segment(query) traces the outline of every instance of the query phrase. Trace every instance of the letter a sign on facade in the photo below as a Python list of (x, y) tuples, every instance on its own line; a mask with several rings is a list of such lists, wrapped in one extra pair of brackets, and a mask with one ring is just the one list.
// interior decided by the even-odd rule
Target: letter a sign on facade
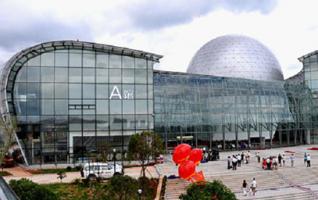
[(119, 90), (117, 86), (114, 86), (110, 96), (109, 99), (113, 99), (111, 98), (116, 97), (119, 99), (122, 99), (121, 92), (120, 94)]

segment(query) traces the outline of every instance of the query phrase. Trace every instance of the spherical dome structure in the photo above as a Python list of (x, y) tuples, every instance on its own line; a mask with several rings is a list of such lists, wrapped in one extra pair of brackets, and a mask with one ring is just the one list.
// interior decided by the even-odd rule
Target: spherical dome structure
[(275, 56), (271, 52), (271, 51), (262, 44), (256, 40), (245, 36), (233, 35), (226, 35), (213, 39), (200, 48), (192, 59), (187, 69), (187, 73), (210, 75), (226, 77), (232, 77), (241, 78), (270, 81), (273, 80), (283, 80), (283, 76), (281, 68)]

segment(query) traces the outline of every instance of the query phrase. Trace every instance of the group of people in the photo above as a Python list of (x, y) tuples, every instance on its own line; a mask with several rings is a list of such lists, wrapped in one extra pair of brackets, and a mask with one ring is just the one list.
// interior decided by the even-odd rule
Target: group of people
[(276, 158), (277, 157), (275, 157), (269, 156), (271, 157), (263, 158), (262, 164), (262, 168), (265, 169), (270, 170), (274, 169), (272, 170), (277, 170), (278, 168), (278, 162)]
[[(262, 159), (262, 168), (268, 170), (277, 170), (279, 164), (279, 167), (285, 167), (286, 162), (286, 158), (285, 154), (281, 154), (279, 153), (277, 157), (275, 156), (271, 156)], [(291, 167), (294, 167), (295, 157), (293, 153), (289, 156), (290, 164), (291, 162)], [(256, 156), (259, 163), (260, 163), (260, 156), (258, 152), (257, 151)]]
[(248, 194), (248, 193), (252, 193), (254, 197), (256, 192), (257, 183), (255, 178), (253, 178), (251, 184), (250, 182), (250, 186), (248, 190), (248, 185), (246, 181), (247, 180), (243, 180), (242, 187), (244, 197), (245, 196), (249, 195)]
[(237, 170), (237, 167), (240, 167), (242, 163), (248, 164), (250, 159), (250, 153), (249, 151), (247, 152), (242, 152), (241, 154), (231, 155), (233, 156), (228, 156), (228, 162), (227, 169)]

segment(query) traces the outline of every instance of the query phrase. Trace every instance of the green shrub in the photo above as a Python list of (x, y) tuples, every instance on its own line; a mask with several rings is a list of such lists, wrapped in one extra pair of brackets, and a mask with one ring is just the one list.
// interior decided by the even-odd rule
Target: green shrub
[(72, 167), (71, 166), (67, 166), (66, 169), (67, 173), (68, 172), (72, 171)]
[(21, 200), (57, 200), (59, 199), (57, 195), (45, 187), (35, 183), (27, 179), (23, 178), (24, 179), (16, 180), (11, 180), (9, 184), (14, 191)]
[(197, 199), (204, 200), (236, 200), (235, 194), (220, 181), (215, 181), (211, 182), (207, 182), (197, 183), (192, 184), (188, 187), (187, 192), (186, 194), (182, 194), (179, 198), (183, 200), (199, 200)]
[(138, 185), (139, 185), (137, 180), (131, 177), (127, 176), (114, 176), (110, 179), (109, 184), (108, 188), (107, 186), (108, 195), (114, 199), (137, 199), (137, 192), (139, 188)]

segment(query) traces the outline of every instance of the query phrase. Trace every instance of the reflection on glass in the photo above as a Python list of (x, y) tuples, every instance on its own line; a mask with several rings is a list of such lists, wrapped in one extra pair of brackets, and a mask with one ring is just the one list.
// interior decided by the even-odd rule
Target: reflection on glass
[(101, 98), (105, 99), (108, 98), (108, 84), (96, 84), (96, 98)]
[(52, 52), (48, 52), (50, 53), (45, 53), (41, 54), (41, 66), (54, 66), (54, 53)]
[(78, 53), (70, 53), (69, 56), (69, 60), (70, 64), (69, 62), (70, 67), (81, 67), (82, 65), (82, 55)]
[(147, 100), (137, 100), (135, 101), (136, 107), (136, 114), (147, 114)]
[(136, 68), (135, 73), (135, 82), (138, 83), (147, 83), (147, 70), (139, 70), (139, 69), (137, 70)]
[(121, 69), (109, 69), (109, 82), (112, 83), (120, 83), (121, 81)]
[(95, 69), (83, 68), (83, 82), (86, 83), (94, 83), (95, 81)]
[(68, 98), (68, 84), (64, 83), (55, 83), (55, 98)]
[(110, 114), (120, 114), (122, 113), (122, 109), (121, 100), (110, 100)]
[(30, 66), (40, 66), (40, 56), (35, 56), (37, 57), (34, 57), (29, 60), (28, 59), (27, 65)]
[(135, 72), (134, 74), (134, 69), (123, 69), (122, 74), (123, 72), (123, 76), (122, 80), (124, 80), (121, 82), (126, 83), (134, 83), (134, 76)]
[(123, 100), (123, 114), (134, 114), (135, 111), (134, 106), (135, 108), (134, 101), (135, 100)]
[(99, 114), (109, 114), (108, 108), (109, 104), (108, 105), (108, 100), (96, 100), (96, 113)]
[(42, 98), (53, 98), (54, 94), (54, 92), (53, 83), (43, 83), (42, 82), (41, 87)]
[(80, 83), (82, 79), (82, 69), (80, 68), (70, 68), (69, 71), (69, 82), (78, 83)]
[(40, 80), (40, 68), (38, 67), (28, 67), (27, 70), (28, 70), (27, 77), (27, 81), (30, 82), (39, 82)]
[(60, 68), (56, 67), (55, 70), (55, 82), (68, 82), (68, 68)]
[(109, 58), (110, 58), (109, 64), (109, 68), (121, 68), (121, 56), (117, 55), (115, 55), (111, 54)]
[(81, 84), (69, 84), (69, 97), (72, 98), (81, 98), (82, 95)]
[(94, 99), (95, 97), (95, 84), (83, 84), (83, 99)]
[(95, 52), (92, 52), (89, 54), (84, 53), (83, 56), (83, 67), (95, 67), (95, 54), (92, 54)]
[(41, 82), (53, 82), (54, 80), (54, 68), (52, 67), (42, 67), (41, 70)]
[(55, 66), (66, 67), (68, 66), (68, 53), (55, 53)]
[(137, 68), (142, 68), (146, 69), (147, 67), (147, 63), (145, 59), (137, 58), (135, 59), (136, 67)]
[(129, 56), (123, 56), (123, 68), (134, 68), (135, 64), (134, 66), (134, 58)]
[(96, 67), (103, 68), (108, 68), (108, 54), (97, 54), (96, 57)]
[(58, 115), (67, 115), (68, 113), (68, 101), (66, 100), (62, 100), (64, 99), (60, 100), (56, 99), (55, 102), (55, 114)]
[(99, 83), (108, 83), (108, 69), (101, 69), (97, 68), (96, 71), (96, 77), (97, 75), (96, 80), (96, 82)]

